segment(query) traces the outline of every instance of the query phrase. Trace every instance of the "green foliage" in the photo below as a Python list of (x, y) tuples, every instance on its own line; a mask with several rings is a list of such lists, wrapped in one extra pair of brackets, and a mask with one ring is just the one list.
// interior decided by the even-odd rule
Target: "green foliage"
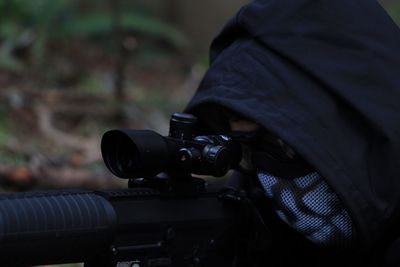
[[(132, 13), (126, 13), (121, 15), (121, 28), (125, 31), (130, 31), (162, 40), (177, 48), (181, 48), (186, 45), (187, 41), (183, 34), (171, 26), (155, 18), (144, 15)], [(84, 36), (109, 35), (112, 29), (112, 20), (110, 14), (91, 14), (84, 16), (78, 17), (67, 24), (61, 30), (64, 34), (71, 37)]]
[(26, 166), (28, 163), (26, 159), (22, 156), (17, 154), (9, 153), (5, 153), (2, 151), (0, 151), (0, 163), (4, 165), (19, 166)]
[(33, 1), (17, 0), (0, 0), (0, 23), (0, 30), (1, 38), (8, 38), (17, 37), (22, 32), (26, 30), (33, 30), (37, 34), (45, 32), (48, 34), (56, 34), (58, 33), (57, 29), (59, 25), (63, 23), (63, 18), (68, 12), (72, 11), (74, 1), (60, 0), (55, 1), (51, 0), (37, 0)]
[(21, 69), (21, 62), (14, 58), (12, 53), (15, 48), (32, 46), (33, 62), (37, 65), (41, 65), (45, 61), (48, 42), (53, 38), (57, 37), (59, 33), (58, 29), (63, 22), (63, 16), (72, 9), (72, 5), (73, 1), (61, 0), (54, 1), (52, 0), (37, 0), (33, 1), (17, 0), (0, 0), (0, 39), (4, 41), (0, 51), (0, 67), (4, 69), (13, 71)]
[[(61, 38), (72, 38), (106, 36), (106, 38), (101, 39), (106, 42), (112, 34), (112, 17), (108, 8), (103, 7), (103, 11), (97, 9), (96, 2), (92, 1), (84, 3), (94, 8), (88, 8), (93, 12), (82, 12), (80, 7), (81, 1), (73, 0), (36, 0), (32, 1), (20, 0), (0, 0), (0, 41), (4, 41), (0, 45), (0, 68), (14, 71), (21, 69), (21, 62), (14, 58), (12, 53), (13, 49), (22, 46), (29, 46), (31, 50), (32, 60), (34, 66), (39, 67), (45, 65), (47, 55), (47, 51), (49, 44)], [(173, 27), (164, 22), (149, 15), (122, 12), (120, 22), (120, 26), (124, 31), (128, 31), (157, 39), (165, 42), (173, 47), (182, 48), (187, 42), (183, 34)], [(6, 49), (3, 48), (4, 44), (7, 45)]]
[(146, 16), (136, 14), (136, 15), (133, 14), (129, 15), (124, 15), (122, 18), (122, 26), (127, 29), (131, 29), (143, 34), (146, 34), (154, 36), (166, 41), (178, 48), (184, 47), (187, 43), (187, 40), (183, 34), (174, 28), (167, 24), (157, 19)]

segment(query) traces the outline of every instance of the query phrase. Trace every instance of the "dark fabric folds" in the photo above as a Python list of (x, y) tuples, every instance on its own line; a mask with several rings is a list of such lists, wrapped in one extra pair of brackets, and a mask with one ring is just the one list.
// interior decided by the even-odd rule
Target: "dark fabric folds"
[(394, 237), (400, 228), (400, 31), (376, 0), (258, 0), (244, 6), (229, 22), (211, 46), (211, 65), (197, 92), (187, 107), (187, 111), (196, 114), (205, 124), (214, 125), (225, 121), (217, 107), (224, 107), (257, 122), (284, 140), (300, 154), (322, 175), (341, 198), (355, 223), (362, 245), (375, 245)]

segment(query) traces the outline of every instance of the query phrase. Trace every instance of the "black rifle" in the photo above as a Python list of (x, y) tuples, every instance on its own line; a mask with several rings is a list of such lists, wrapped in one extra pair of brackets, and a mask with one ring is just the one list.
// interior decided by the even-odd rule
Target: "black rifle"
[(261, 251), (269, 240), (262, 221), (249, 195), (249, 179), (240, 175), (233, 175), (225, 185), (211, 185), (199, 178), (194, 178), (191, 174), (222, 176), (229, 170), (237, 167), (241, 158), (241, 149), (239, 143), (226, 136), (196, 136), (196, 118), (187, 114), (176, 113), (172, 116), (169, 137), (164, 137), (152, 131), (114, 130), (107, 132), (102, 138), (102, 153), (104, 161), (111, 172), (120, 177), (129, 178), (128, 189), (89, 191), (75, 191), (70, 190), (30, 193), (0, 194), (0, 266), (25, 266), (42, 264), (84, 262), (86, 267), (121, 266), (251, 266), (249, 260), (255, 261), (253, 251)]

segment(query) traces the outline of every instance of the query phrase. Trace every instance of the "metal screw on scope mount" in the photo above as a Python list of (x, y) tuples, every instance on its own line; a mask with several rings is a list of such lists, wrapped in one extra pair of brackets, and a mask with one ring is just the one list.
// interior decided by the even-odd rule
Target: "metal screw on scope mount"
[(165, 240), (168, 241), (173, 240), (175, 237), (175, 232), (174, 228), (170, 227), (166, 230), (165, 236)]
[(196, 256), (193, 260), (193, 266), (196, 267), (201, 267), (201, 262), (199, 258), (197, 257)]
[(189, 169), (192, 167), (193, 162), (197, 162), (201, 161), (201, 152), (197, 150), (194, 148), (183, 148), (179, 150), (179, 156), (182, 166), (183, 167)]

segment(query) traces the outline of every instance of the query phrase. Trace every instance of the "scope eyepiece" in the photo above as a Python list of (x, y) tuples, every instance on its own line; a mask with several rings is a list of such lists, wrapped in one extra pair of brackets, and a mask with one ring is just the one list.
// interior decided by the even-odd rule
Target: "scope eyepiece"
[(147, 130), (112, 130), (104, 133), (101, 143), (101, 150), (103, 159), (108, 169), (115, 175), (121, 178), (127, 178), (152, 177), (165, 170), (168, 163), (169, 153), (165, 138), (153, 131)]

